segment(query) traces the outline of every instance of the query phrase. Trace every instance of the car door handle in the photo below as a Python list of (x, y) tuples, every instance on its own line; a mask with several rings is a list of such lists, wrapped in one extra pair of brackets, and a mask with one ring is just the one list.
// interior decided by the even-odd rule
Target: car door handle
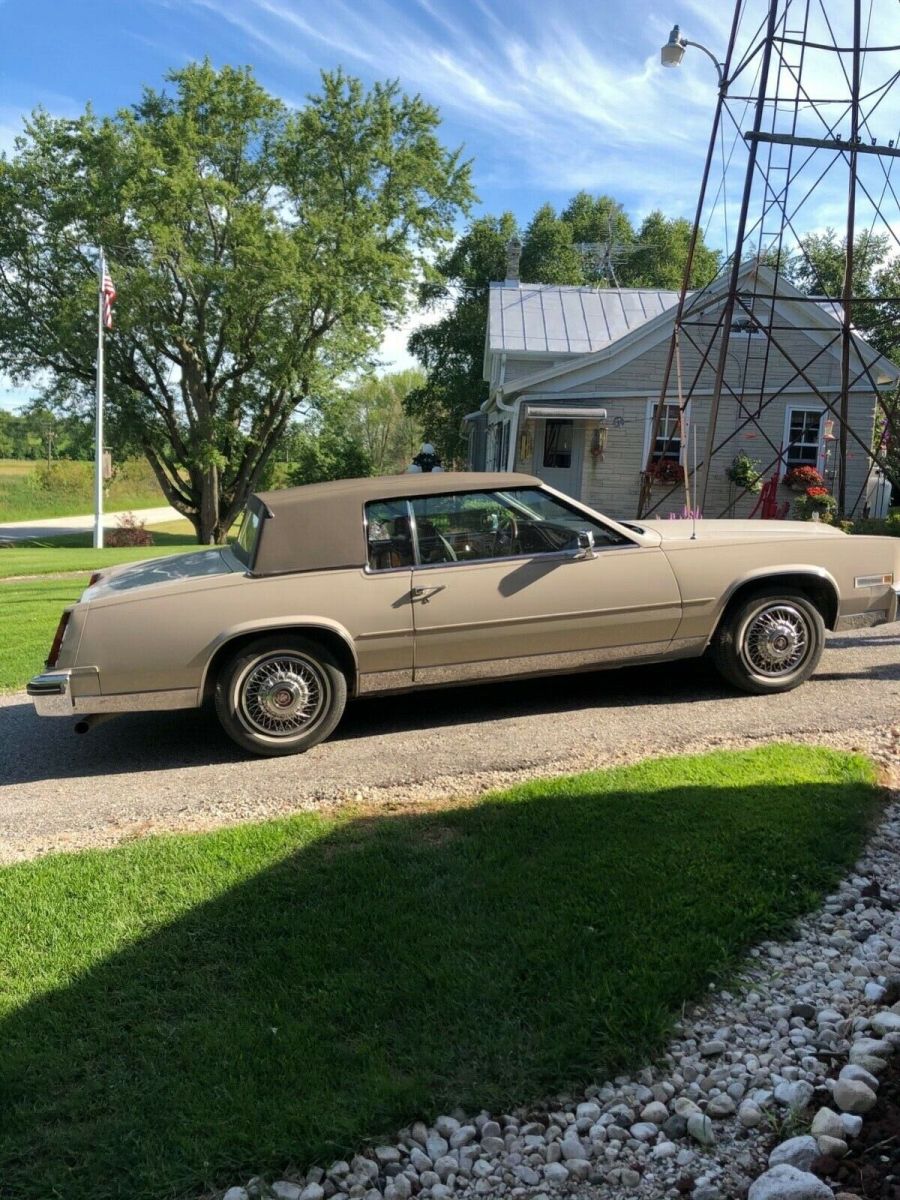
[(445, 585), (439, 585), (428, 587), (412, 587), (410, 594), (412, 601), (420, 600), (424, 603), (427, 603), (433, 595), (445, 589)]

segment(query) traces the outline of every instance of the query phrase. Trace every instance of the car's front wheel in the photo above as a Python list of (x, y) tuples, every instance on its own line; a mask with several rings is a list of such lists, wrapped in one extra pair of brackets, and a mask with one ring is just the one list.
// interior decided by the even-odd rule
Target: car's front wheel
[(246, 644), (225, 663), (217, 678), (215, 690), (215, 705), (218, 718), (227, 735), (243, 748), (260, 755), (279, 756), (303, 752), (327, 738), (337, 725), (345, 708), (347, 693), (346, 679), (338, 664), (325, 647), (298, 635), (272, 635)]
[(713, 662), (725, 679), (742, 690), (756, 694), (768, 694), (791, 690), (808, 679), (817, 666), (824, 647), (825, 629), (822, 616), (812, 601), (802, 593), (777, 588), (755, 593), (741, 601), (724, 618), (715, 634), (710, 648)]

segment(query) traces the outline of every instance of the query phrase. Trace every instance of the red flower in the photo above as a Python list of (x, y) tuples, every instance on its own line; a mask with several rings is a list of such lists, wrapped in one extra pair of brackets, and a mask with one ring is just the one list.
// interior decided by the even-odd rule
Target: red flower
[(807, 496), (814, 499), (830, 495), (829, 494), (828, 489), (823, 486), (815, 486), (807, 488), (806, 493)]
[(821, 486), (824, 482), (823, 478), (819, 472), (814, 468), (810, 466), (798, 466), (789, 471), (785, 477), (784, 481), (787, 486), (795, 486), (803, 484), (810, 486)]

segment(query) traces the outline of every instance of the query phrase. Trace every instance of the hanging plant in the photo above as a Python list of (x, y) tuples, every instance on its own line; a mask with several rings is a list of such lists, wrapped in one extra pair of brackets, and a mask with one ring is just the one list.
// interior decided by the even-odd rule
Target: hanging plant
[(751, 494), (756, 494), (762, 489), (762, 475), (758, 469), (759, 465), (758, 461), (750, 458), (745, 452), (741, 451), (734, 458), (725, 473), (727, 477), (734, 485)]

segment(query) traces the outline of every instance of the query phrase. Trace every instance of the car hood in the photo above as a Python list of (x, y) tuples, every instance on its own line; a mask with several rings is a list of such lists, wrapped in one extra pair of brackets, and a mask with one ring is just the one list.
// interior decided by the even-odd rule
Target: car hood
[(842, 530), (821, 522), (785, 521), (772, 520), (700, 519), (694, 521), (690, 519), (666, 520), (659, 519), (640, 523), (650, 531), (659, 535), (664, 546), (679, 542), (728, 543), (755, 540), (771, 540), (783, 538), (804, 539), (826, 537), (830, 538), (847, 536)]
[(217, 547), (125, 564), (100, 573), (99, 579), (83, 593), (82, 601), (92, 601), (119, 592), (153, 585), (224, 574), (246, 570), (229, 549)]

